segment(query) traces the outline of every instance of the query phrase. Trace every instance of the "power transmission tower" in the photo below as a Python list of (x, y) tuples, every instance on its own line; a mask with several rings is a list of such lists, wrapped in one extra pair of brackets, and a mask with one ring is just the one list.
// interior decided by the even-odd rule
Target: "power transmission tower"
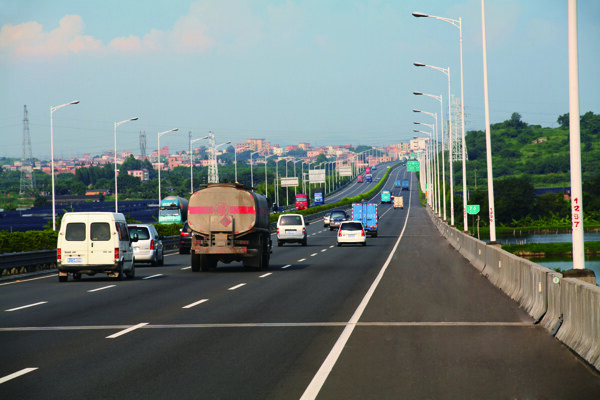
[(32, 152), (29, 125), (28, 113), (26, 105), (24, 105), (23, 134), (23, 142), (22, 147), (23, 147), (20, 182), (20, 194), (28, 194), (33, 195), (35, 192), (35, 178), (33, 171), (34, 163), (32, 157)]
[[(453, 151), (453, 161), (462, 161), (462, 126), (461, 122), (464, 117), (462, 114), (460, 100), (457, 98), (453, 98), (453, 107), (452, 105), (453, 113), (453, 141), (452, 145)], [(468, 162), (468, 153), (466, 148), (465, 150), (465, 158)]]
[(219, 181), (217, 164), (216, 155), (216, 147), (214, 134), (211, 130), (209, 133), (209, 151), (210, 151), (209, 155), (208, 176), (208, 183), (218, 183)]
[(146, 158), (146, 133), (144, 132), (140, 132), (139, 135), (139, 141), (141, 158), (143, 160), (147, 159)]

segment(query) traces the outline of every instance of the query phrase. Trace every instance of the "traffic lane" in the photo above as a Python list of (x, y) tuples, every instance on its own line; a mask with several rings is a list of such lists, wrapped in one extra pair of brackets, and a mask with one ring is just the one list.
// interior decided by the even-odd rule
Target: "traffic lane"
[(361, 398), (370, 397), (385, 398), (394, 393), (409, 398), (550, 398), (561, 392), (567, 393), (572, 384), (579, 387), (574, 398), (600, 398), (600, 378), (540, 326), (534, 326), (530, 317), (509, 298), (492, 285), (439, 235), (423, 209), (413, 205), (406, 232), (383, 278), (368, 305), (346, 347), (323, 388), (319, 398)]
[(428, 326), (419, 324), (399, 326), (392, 325), (370, 326), (359, 323), (334, 369), (319, 394), (318, 399), (408, 398), (449, 399), (505, 399), (518, 398), (541, 399), (545, 398), (595, 400), (600, 398), (600, 378), (540, 327), (512, 325), (496, 326)]
[[(20, 365), (41, 365), (39, 393), (61, 380), (60, 371), (79, 371), (92, 364), (91, 373), (113, 383), (107, 392), (120, 395), (140, 392), (148, 395), (157, 394), (156, 398), (175, 393), (182, 398), (199, 382), (198, 390), (209, 388), (220, 397), (268, 398), (267, 391), (271, 390), (275, 393), (300, 393), (314, 372), (318, 360), (322, 359), (341, 330), (338, 326), (321, 325), (328, 317), (334, 320), (347, 320), (361, 297), (354, 285), (358, 282), (363, 285), (366, 265), (355, 254), (342, 265), (336, 266), (322, 254), (312, 259), (311, 267), (278, 274), (278, 285), (249, 286), (244, 290), (233, 292), (227, 301), (215, 301), (202, 307), (180, 312), (176, 319), (180, 323), (197, 323), (207, 319), (232, 321), (230, 326), (184, 327), (167, 326), (151, 328), (143, 327), (116, 339), (119, 347), (118, 357), (97, 357), (102, 353), (114, 355), (113, 343), (105, 337), (109, 331), (66, 331), (57, 345), (42, 332), (24, 334), (12, 342), (23, 348), (36, 348), (25, 341), (21, 344), (25, 337), (37, 336), (35, 343), (43, 343), (50, 348), (61, 348), (70, 355), (62, 358), (71, 361), (62, 365), (60, 357), (44, 352), (43, 360), (28, 359), (21, 361)], [(291, 326), (273, 328), (261, 326), (237, 327), (240, 321), (254, 320), (263, 321), (282, 319)], [(69, 390), (75, 398), (94, 392), (83, 379)], [(183, 378), (181, 393), (156, 378), (158, 370), (164, 371), (164, 382), (178, 382)], [(335, 249), (338, 253), (356, 250), (367, 250), (370, 246)], [(317, 327), (298, 325), (295, 321), (302, 320), (316, 321)], [(59, 360), (58, 364), (47, 367), (41, 362), (50, 358)], [(281, 376), (273, 374), (270, 369), (275, 364)], [(16, 354), (9, 358), (16, 362), (19, 358)], [(175, 358), (177, 363), (171, 366), (168, 361)], [(230, 382), (246, 382), (238, 387)], [(29, 395), (38, 393), (33, 386)], [(144, 382), (142, 388), (132, 382)], [(221, 274), (229, 277), (241, 274)], [(218, 276), (217, 271), (207, 275)], [(344, 302), (355, 303), (345, 307)], [(129, 371), (135, 371), (133, 380)], [(214, 353), (207, 349), (218, 348)], [(205, 277), (207, 274), (191, 274)], [(315, 272), (307, 276), (306, 271)], [(77, 354), (70, 353), (74, 348)], [(304, 376), (304, 382), (298, 380)], [(363, 254), (369, 258), (373, 255)]]

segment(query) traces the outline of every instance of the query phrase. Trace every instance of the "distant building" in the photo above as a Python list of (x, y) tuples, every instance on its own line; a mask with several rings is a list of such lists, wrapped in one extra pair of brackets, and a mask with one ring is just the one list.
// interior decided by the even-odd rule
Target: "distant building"
[(144, 169), (140, 170), (129, 170), (127, 174), (141, 179), (141, 181), (148, 181), (149, 179), (149, 172), (147, 169)]

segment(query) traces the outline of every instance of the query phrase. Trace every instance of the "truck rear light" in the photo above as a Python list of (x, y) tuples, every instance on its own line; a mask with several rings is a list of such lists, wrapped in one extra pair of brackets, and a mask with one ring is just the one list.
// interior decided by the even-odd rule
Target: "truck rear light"
[(61, 250), (59, 247), (57, 250), (57, 261), (60, 262), (62, 258), (61, 255)]
[(150, 245), (150, 250), (154, 250), (154, 240), (151, 240)]
[(116, 247), (114, 252), (115, 260), (118, 260), (119, 258), (119, 249), (120, 248)]

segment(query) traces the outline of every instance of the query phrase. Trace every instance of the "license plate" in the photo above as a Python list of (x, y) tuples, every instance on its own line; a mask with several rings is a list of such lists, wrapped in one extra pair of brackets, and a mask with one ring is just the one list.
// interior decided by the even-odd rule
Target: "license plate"
[(140, 249), (136, 247), (133, 248), (134, 252), (139, 252)]
[(75, 257), (71, 258), (67, 258), (67, 263), (82, 263), (82, 258), (80, 257)]
[(294, 230), (286, 230), (285, 232), (289, 234), (292, 234), (297, 232)]
[(349, 238), (353, 238), (357, 236), (354, 234), (349, 234), (348, 236)]

